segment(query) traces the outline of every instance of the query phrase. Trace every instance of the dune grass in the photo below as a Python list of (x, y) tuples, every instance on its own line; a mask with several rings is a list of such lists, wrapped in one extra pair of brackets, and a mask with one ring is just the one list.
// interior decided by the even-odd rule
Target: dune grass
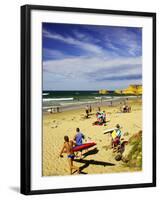
[(131, 148), (128, 154), (126, 160), (125, 158), (125, 163), (128, 167), (132, 168), (136, 168), (140, 170), (142, 169), (142, 131), (137, 132), (139, 133), (133, 135), (129, 140), (129, 144), (131, 145)]

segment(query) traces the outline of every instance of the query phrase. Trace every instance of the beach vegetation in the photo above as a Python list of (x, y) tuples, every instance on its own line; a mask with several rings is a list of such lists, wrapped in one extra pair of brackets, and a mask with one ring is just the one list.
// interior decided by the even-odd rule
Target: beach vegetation
[(139, 131), (139, 132), (135, 134), (129, 138), (129, 143), (131, 146), (131, 148), (127, 156), (126, 155), (124, 159), (123, 157), (123, 160), (128, 167), (132, 168), (136, 168), (140, 170), (142, 169), (142, 131)]

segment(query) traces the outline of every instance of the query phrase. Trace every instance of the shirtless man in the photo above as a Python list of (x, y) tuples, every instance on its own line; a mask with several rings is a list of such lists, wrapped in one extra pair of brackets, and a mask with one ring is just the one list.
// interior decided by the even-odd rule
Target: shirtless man
[(73, 141), (69, 141), (69, 137), (68, 136), (64, 136), (64, 141), (65, 141), (62, 149), (60, 153), (60, 157), (63, 157), (62, 153), (63, 155), (63, 153), (67, 153), (68, 163), (69, 161), (70, 174), (72, 174), (72, 170), (74, 169), (78, 171), (76, 172), (79, 173), (79, 167), (77, 167), (73, 165), (73, 161), (75, 156), (73, 150), (73, 145), (74, 145)]

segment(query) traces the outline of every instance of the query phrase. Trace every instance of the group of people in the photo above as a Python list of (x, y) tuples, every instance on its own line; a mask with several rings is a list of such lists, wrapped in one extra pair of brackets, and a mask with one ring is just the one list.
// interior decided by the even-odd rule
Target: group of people
[(50, 114), (58, 112), (57, 113), (61, 112), (60, 111), (60, 107), (58, 105), (57, 107), (53, 107), (52, 109), (52, 106), (49, 110), (48, 108), (48, 111)]
[[(78, 157), (78, 158), (82, 158), (82, 151), (81, 151), (76, 154), (74, 152), (74, 148), (75, 146), (79, 146), (83, 144), (83, 141), (85, 138), (84, 134), (81, 132), (79, 128), (76, 128), (76, 133), (72, 140), (70, 140), (68, 136), (64, 136), (64, 143), (62, 148), (60, 152), (60, 157), (63, 157), (63, 153), (66, 153), (69, 165), (69, 170), (71, 175), (72, 174), (74, 169), (75, 171), (76, 169), (77, 173), (80, 173), (80, 168), (74, 165), (73, 163), (74, 159)], [(119, 124), (117, 124), (114, 130), (111, 134), (111, 147), (114, 149), (119, 146), (121, 145), (121, 139), (122, 133), (121, 128)], [(81, 155), (78, 155), (79, 154)]]
[(124, 113), (128, 113), (131, 112), (131, 107), (127, 105), (123, 105), (121, 109), (123, 110), (120, 110)]
[(97, 111), (96, 116), (98, 124), (101, 125), (101, 124), (106, 123), (106, 115), (105, 111), (100, 112), (102, 111)]
[[(75, 171), (76, 169), (77, 173), (80, 173), (80, 168), (74, 165), (73, 162), (75, 158), (79, 158), (81, 159), (83, 155), (82, 154), (82, 150), (78, 152), (74, 153), (74, 147), (82, 145), (85, 138), (84, 134), (81, 132), (79, 128), (76, 128), (76, 133), (71, 141), (68, 136), (64, 136), (64, 143), (62, 148), (60, 152), (60, 157), (63, 157), (63, 153), (66, 153), (67, 155), (67, 159), (69, 164), (69, 168), (70, 174), (72, 174), (74, 169)], [(119, 124), (117, 124), (115, 128), (111, 134), (111, 146), (114, 150), (117, 146), (120, 146), (121, 144), (121, 139), (122, 133), (121, 128)], [(100, 108), (96, 113), (97, 123), (100, 125), (106, 123), (106, 112), (104, 111), (100, 111)], [(88, 118), (90, 111), (91, 113), (92, 109), (91, 107), (87, 106), (86, 109), (86, 115)], [(124, 109), (129, 109), (127, 108), (126, 108)]]
[[(77, 170), (77, 173), (81, 172), (80, 171), (79, 167), (78, 167), (74, 165), (73, 166), (73, 161), (75, 157), (75, 156), (78, 157), (78, 155), (75, 155), (73, 150), (74, 146), (79, 146), (83, 144), (83, 140), (85, 137), (83, 133), (81, 133), (79, 128), (76, 128), (76, 133), (73, 139), (74, 140), (69, 140), (69, 138), (66, 134), (66, 136), (64, 136), (64, 144), (60, 152), (60, 157), (63, 157), (63, 153), (66, 153), (67, 155), (69, 165), (70, 173), (71, 174), (72, 174), (72, 170)], [(79, 156), (81, 159), (82, 155), (82, 151), (80, 151), (80, 156)]]
[[(74, 147), (82, 145), (85, 138), (84, 134), (81, 132), (79, 128), (76, 128), (76, 133), (72, 140), (70, 140), (68, 136), (64, 136), (64, 143), (62, 148), (60, 152), (60, 157), (63, 157), (63, 153), (66, 153), (69, 165), (69, 170), (71, 175), (72, 174), (74, 169), (75, 171), (76, 169), (77, 173), (80, 173), (80, 168), (74, 165), (73, 163), (74, 159), (78, 157), (79, 158), (81, 159), (82, 157), (82, 151), (79, 152), (75, 154), (74, 151)], [(114, 149), (119, 146), (121, 146), (121, 139), (122, 133), (121, 128), (119, 124), (117, 124), (114, 130), (111, 134), (111, 147)], [(81, 155), (78, 155), (79, 154)]]
[(93, 112), (92, 111), (92, 109), (91, 104), (89, 107), (88, 104), (85, 108), (86, 116), (87, 119), (89, 117), (89, 113)]

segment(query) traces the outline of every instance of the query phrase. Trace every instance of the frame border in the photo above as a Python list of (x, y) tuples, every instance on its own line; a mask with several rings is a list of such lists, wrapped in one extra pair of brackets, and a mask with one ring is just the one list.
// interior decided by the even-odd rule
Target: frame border
[[(20, 165), (21, 170), (20, 175), (20, 192), (26, 195), (45, 194), (56, 193), (77, 192), (90, 191), (107, 190), (120, 189), (139, 188), (152, 187), (156, 187), (156, 13), (146, 12), (129, 11), (115, 10), (93, 9), (88, 8), (68, 7), (47, 6), (43, 5), (25, 5), (21, 7), (21, 132), (21, 145), (20, 143), (21, 153), (20, 157), (21, 159)], [(152, 183), (132, 184), (105, 186), (83, 187), (72, 188), (68, 188), (40, 190), (31, 190), (31, 50), (30, 52), (31, 44), (31, 11), (33, 10), (59, 11), (71, 12), (103, 14), (125, 15), (128, 16), (135, 16), (152, 17), (153, 26), (152, 27), (152, 32), (153, 36), (152, 41), (152, 46), (153, 50), (152, 53), (153, 57), (152, 66), (153, 72), (152, 76), (153, 80), (152, 85), (153, 90), (152, 95), (153, 100), (152, 111), (153, 116), (152, 120), (153, 124), (152, 137), (153, 137), (152, 148), (152, 157), (153, 155), (152, 166), (153, 169), (152, 174)]]

